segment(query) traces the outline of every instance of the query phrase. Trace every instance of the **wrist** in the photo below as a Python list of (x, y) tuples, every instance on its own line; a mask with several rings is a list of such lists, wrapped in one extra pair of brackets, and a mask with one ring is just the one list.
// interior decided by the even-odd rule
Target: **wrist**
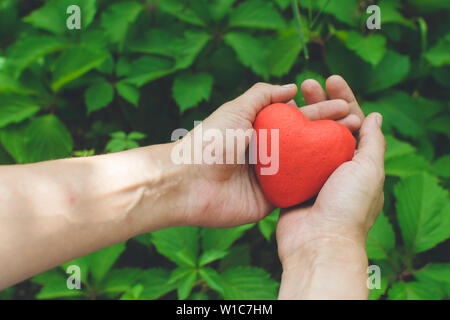
[(191, 209), (191, 198), (190, 193), (192, 181), (189, 168), (184, 164), (175, 164), (171, 159), (171, 151), (174, 143), (168, 143), (166, 144), (156, 145), (140, 148), (135, 150), (140, 153), (139, 158), (144, 158), (146, 162), (145, 178), (145, 185), (140, 192), (136, 191), (137, 194), (131, 215), (131, 220), (134, 225), (133, 229), (135, 234), (137, 234), (159, 230), (164, 228), (189, 225), (189, 218)]
[(295, 255), (292, 255), (282, 261), (283, 269), (282, 279), (279, 296), (280, 299), (367, 299), (368, 291), (366, 284), (368, 263), (364, 241), (356, 241), (352, 239), (338, 236), (331, 237), (325, 237), (319, 240), (311, 241), (298, 250)]

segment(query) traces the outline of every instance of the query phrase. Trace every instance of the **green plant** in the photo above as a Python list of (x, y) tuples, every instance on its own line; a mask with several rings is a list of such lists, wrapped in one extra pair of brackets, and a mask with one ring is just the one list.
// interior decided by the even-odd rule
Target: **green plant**
[[(381, 290), (371, 290), (371, 299), (448, 299), (450, 294), (450, 268), (447, 257), (450, 233), (449, 179), (450, 175), (449, 137), (450, 123), (449, 101), (450, 63), (449, 2), (445, 0), (364, 1), (352, 0), (210, 0), (96, 0), (4, 0), (0, 4), (0, 164), (25, 163), (72, 156), (82, 156), (123, 150), (143, 145), (167, 142), (174, 128), (192, 128), (194, 120), (201, 120), (221, 104), (237, 96), (256, 81), (299, 84), (309, 77), (323, 83), (329, 74), (340, 73), (356, 92), (365, 112), (379, 111), (384, 115), (384, 131), (387, 138), (385, 200), (384, 211), (369, 234), (367, 250), (371, 263), (381, 266)], [(220, 230), (191, 227), (165, 230), (139, 236), (129, 241), (86, 256), (37, 276), (21, 285), (23, 290), (8, 289), (0, 293), (0, 298), (13, 298), (22, 294), (29, 298), (120, 298), (124, 299), (197, 298), (275, 299), (281, 270), (277, 259), (274, 236), (277, 217), (276, 212), (257, 224)], [(65, 290), (66, 270), (71, 263), (82, 267), (82, 291)], [(367, 6), (376, 2), (381, 9), (382, 30), (369, 30), (365, 27)], [(82, 30), (68, 30), (66, 9), (69, 4), (78, 4), (82, 10)], [(297, 104), (305, 104), (302, 95), (297, 94)]]

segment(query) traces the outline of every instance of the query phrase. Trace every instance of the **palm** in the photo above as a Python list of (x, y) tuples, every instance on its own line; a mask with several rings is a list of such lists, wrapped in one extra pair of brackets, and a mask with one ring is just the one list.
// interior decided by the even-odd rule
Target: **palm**
[[(204, 204), (203, 212), (199, 213), (203, 225), (209, 227), (230, 227), (255, 222), (261, 219), (269, 213), (272, 207), (265, 197), (260, 187), (255, 175), (252, 167), (247, 162), (244, 164), (215, 164), (211, 165), (203, 164), (196, 170), (200, 180), (200, 189), (198, 194), (200, 203), (204, 199), (214, 198), (214, 206), (212, 207), (207, 203)], [(225, 129), (239, 129), (243, 130), (252, 129), (252, 122), (245, 118), (237, 116), (226, 110), (219, 109), (204, 121), (203, 130), (206, 130), (211, 127), (218, 128), (225, 137)], [(222, 155), (224, 162), (228, 151), (224, 147)], [(220, 128), (214, 125), (220, 117)], [(243, 157), (246, 155), (238, 152), (237, 157)]]
[[(352, 161), (344, 163), (329, 177), (312, 205), (290, 209), (282, 213), (278, 222), (277, 235), (280, 259), (292, 256), (304, 246), (319, 240), (326, 238), (330, 239), (343, 238), (351, 239), (360, 238), (364, 239), (368, 231), (373, 224), (382, 208), (384, 200), (383, 192), (384, 174), (381, 170), (383, 166), (376, 165), (373, 161), (359, 155), (359, 149)], [(383, 159), (379, 160), (382, 165)], [(353, 231), (358, 230), (358, 234)]]
[(322, 188), (313, 204), (304, 205), (298, 208), (294, 208), (287, 210), (282, 213), (278, 222), (277, 231), (277, 235), (280, 257), (289, 256), (303, 246), (311, 242), (324, 237), (333, 237), (337, 234), (343, 234), (340, 229), (345, 228), (346, 224), (353, 224), (358, 222), (358, 212), (365, 212), (354, 199), (363, 199), (361, 203), (371, 203), (360, 187), (362, 178), (357, 168), (358, 164), (352, 161), (343, 164), (332, 174)]

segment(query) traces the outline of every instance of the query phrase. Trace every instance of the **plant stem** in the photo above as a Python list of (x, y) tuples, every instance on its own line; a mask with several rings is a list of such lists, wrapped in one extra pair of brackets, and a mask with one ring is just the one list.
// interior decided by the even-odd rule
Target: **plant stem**
[(312, 1), (310, 0), (308, 2), (308, 27), (312, 21)]
[(305, 59), (308, 60), (309, 56), (307, 47), (303, 31), (302, 30), (302, 26), (301, 17), (297, 0), (291, 0), (291, 4), (295, 19), (299, 36), (301, 41), (304, 53)]
[(331, 0), (328, 0), (317, 14), (314, 19), (310, 25), (310, 29), (312, 30), (319, 18), (325, 9), (328, 5), (330, 1)]

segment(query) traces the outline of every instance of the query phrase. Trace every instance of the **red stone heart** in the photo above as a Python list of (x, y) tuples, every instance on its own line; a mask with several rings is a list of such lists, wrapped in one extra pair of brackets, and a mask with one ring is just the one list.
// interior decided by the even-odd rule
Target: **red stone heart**
[[(292, 206), (303, 202), (318, 194), (323, 185), (336, 168), (344, 162), (351, 160), (354, 154), (355, 146), (355, 139), (347, 128), (339, 123), (331, 120), (310, 121), (296, 108), (287, 104), (277, 103), (264, 108), (257, 116), (254, 124), (257, 140), (257, 162), (254, 167), (258, 179), (264, 193), (268, 199), (273, 205), (283, 208)], [(279, 161), (278, 172), (272, 175), (262, 174), (261, 169), (270, 167), (272, 163), (266, 163), (259, 153), (262, 147), (262, 155), (266, 154), (274, 160), (271, 150), (272, 139), (277, 136), (271, 135), (271, 129), (279, 129)], [(261, 129), (267, 129), (267, 153), (261, 144), (265, 134)]]

